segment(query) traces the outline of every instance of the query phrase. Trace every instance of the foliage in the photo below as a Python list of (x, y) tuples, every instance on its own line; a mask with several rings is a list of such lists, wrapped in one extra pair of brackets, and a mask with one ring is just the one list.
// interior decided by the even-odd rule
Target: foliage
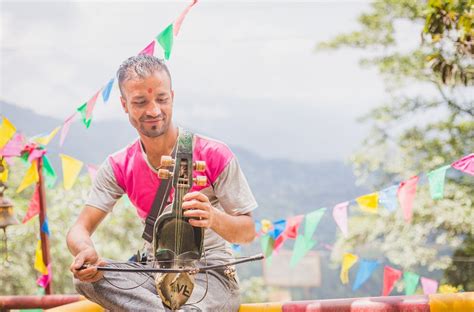
[[(465, 87), (473, 84), (473, 36), (472, 22), (474, 6), (472, 1), (440, 0), (419, 1), (413, 0), (378, 0), (371, 3), (371, 11), (360, 16), (361, 30), (337, 36), (330, 41), (319, 45), (319, 49), (357, 48), (362, 49), (367, 53), (361, 61), (362, 65), (376, 67), (385, 80), (390, 97), (387, 102), (375, 108), (360, 120), (372, 123), (372, 130), (363, 143), (363, 147), (352, 158), (354, 169), (360, 181), (375, 191), (397, 183), (416, 175), (438, 168), (474, 151), (474, 106), (471, 90)], [(450, 256), (454, 248), (461, 248), (465, 258), (471, 261), (463, 263), (471, 267), (474, 255), (472, 251), (473, 219), (472, 177), (460, 174), (451, 169), (448, 176), (444, 199), (433, 201), (429, 194), (426, 176), (421, 176), (414, 208), (414, 218), (412, 224), (406, 224), (401, 216), (382, 211), (378, 217), (361, 215), (353, 217), (350, 224), (351, 234), (347, 240), (339, 240), (332, 258), (340, 260), (342, 252), (356, 249), (365, 257), (381, 258), (404, 269), (416, 270), (425, 267), (428, 271), (447, 269), (444, 277), (448, 283), (471, 291), (474, 286), (453, 274), (457, 259)], [(409, 24), (412, 29), (417, 29), (422, 38), (407, 50), (407, 42), (397, 41), (398, 29), (402, 23)], [(473, 280), (472, 269), (470, 275), (467, 279)]]
[[(60, 185), (56, 185), (54, 189), (46, 189), (48, 222), (51, 235), (50, 240), (50, 250), (52, 262), (53, 278), (53, 293), (73, 293), (72, 276), (68, 270), (73, 258), (68, 249), (65, 241), (66, 233), (77, 217), (87, 198), (90, 185), (90, 178), (84, 175), (80, 177), (71, 190), (66, 190)], [(34, 268), (35, 250), (37, 241), (39, 237), (39, 217), (35, 217), (25, 224), (12, 226), (7, 229), (8, 235), (9, 262), (0, 262), (0, 283), (1, 295), (31, 295), (36, 293), (37, 286), (35, 282), (39, 274)], [(94, 235), (94, 241), (101, 256), (111, 259), (126, 260), (142, 247), (140, 237), (141, 225), (134, 211), (127, 202), (122, 200), (116, 206), (112, 215), (103, 222)], [(10, 169), (9, 188), (5, 195), (14, 201), (14, 208), (17, 218), (21, 221), (27, 210), (28, 204), (33, 192), (32, 186), (20, 194), (16, 194), (15, 191), (27, 167), (18, 161)]]

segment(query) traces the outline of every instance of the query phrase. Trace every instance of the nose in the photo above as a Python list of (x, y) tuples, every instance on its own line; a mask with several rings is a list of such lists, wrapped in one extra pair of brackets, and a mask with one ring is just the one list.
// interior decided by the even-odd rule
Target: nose
[(152, 102), (148, 105), (146, 113), (148, 116), (155, 117), (159, 116), (161, 113), (160, 105), (158, 103)]

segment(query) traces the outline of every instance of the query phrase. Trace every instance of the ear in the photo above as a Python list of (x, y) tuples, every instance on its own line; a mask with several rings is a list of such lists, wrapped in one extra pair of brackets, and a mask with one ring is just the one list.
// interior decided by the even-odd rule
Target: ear
[(174, 101), (174, 90), (171, 90), (171, 96), (173, 103)]
[(121, 105), (122, 105), (124, 112), (128, 114), (128, 109), (126, 104), (126, 100), (121, 96), (120, 97)]

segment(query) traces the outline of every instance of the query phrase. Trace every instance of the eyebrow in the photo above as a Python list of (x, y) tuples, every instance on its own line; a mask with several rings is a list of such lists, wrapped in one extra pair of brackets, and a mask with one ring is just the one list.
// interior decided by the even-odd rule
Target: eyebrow
[(146, 97), (144, 96), (134, 96), (133, 98), (132, 96), (132, 101), (146, 99)]

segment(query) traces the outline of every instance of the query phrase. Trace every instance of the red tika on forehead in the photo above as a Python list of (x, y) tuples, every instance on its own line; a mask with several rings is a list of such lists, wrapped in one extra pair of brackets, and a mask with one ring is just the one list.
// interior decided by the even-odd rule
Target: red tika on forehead
[(148, 93), (151, 94), (152, 92), (152, 88), (148, 88)]

